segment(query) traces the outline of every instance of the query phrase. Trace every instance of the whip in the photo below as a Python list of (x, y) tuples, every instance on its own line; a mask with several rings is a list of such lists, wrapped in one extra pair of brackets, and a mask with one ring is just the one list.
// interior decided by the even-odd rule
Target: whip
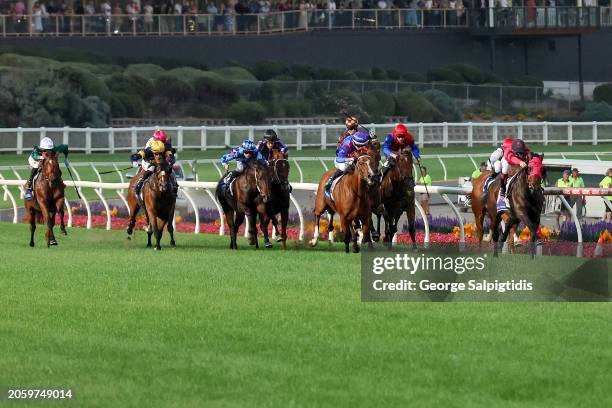
[(120, 172), (132, 169), (133, 168), (132, 166), (121, 169), (111, 170), (109, 171), (99, 172), (100, 175), (113, 173), (116, 172)]
[(68, 162), (67, 158), (65, 158), (64, 163), (69, 173), (71, 179), (72, 179), (75, 190), (79, 199), (82, 200), (82, 198), (77, 187)]

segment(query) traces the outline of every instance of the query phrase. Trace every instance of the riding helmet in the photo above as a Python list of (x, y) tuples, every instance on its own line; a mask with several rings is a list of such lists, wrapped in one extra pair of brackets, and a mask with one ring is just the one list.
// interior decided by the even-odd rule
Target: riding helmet
[(39, 146), (41, 150), (52, 150), (54, 147), (54, 142), (48, 137), (44, 137), (40, 142)]
[(361, 147), (367, 144), (370, 138), (369, 132), (367, 131), (362, 131), (355, 133), (352, 137), (353, 144), (358, 147)]
[(404, 124), (400, 123), (396, 125), (393, 131), (393, 135), (395, 136), (400, 135), (406, 135), (408, 134), (408, 130), (406, 126)]
[(165, 149), (165, 145), (162, 141), (158, 140), (154, 140), (151, 144), (150, 148), (152, 152), (157, 154), (160, 153), (164, 153)]
[(154, 132), (153, 137), (154, 139), (165, 143), (166, 141), (167, 143), (168, 138), (167, 133), (162, 130), (158, 129)]
[(247, 152), (255, 152), (257, 149), (257, 147), (253, 141), (249, 140), (244, 140), (241, 146), (244, 151)]
[(274, 142), (278, 140), (278, 136), (276, 132), (272, 129), (268, 129), (265, 131), (264, 138), (267, 141)]

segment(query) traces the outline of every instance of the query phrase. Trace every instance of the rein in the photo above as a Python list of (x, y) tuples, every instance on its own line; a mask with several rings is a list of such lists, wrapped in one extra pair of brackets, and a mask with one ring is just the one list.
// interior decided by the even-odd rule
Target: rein
[(282, 184), (282, 182), (278, 173), (277, 164), (282, 161), (288, 163), (288, 160), (283, 158), (281, 159), (275, 159), (274, 162), (273, 166), (274, 172), (274, 176), (275, 180), (278, 184)]

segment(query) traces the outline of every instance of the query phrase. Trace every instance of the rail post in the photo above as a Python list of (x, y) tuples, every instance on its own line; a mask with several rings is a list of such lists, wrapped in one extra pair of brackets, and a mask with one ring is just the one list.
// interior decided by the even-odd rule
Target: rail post
[(200, 150), (204, 151), (207, 150), (207, 128), (204, 126), (202, 126), (200, 130), (200, 143), (201, 145)]
[(17, 150), (17, 154), (23, 154), (24, 149), (23, 146), (23, 131), (21, 127), (18, 127), (17, 130), (17, 147), (16, 145)]
[(568, 121), (567, 129), (568, 135), (568, 146), (572, 146), (573, 144), (573, 131), (572, 122), (570, 121)]
[(326, 150), (327, 140), (327, 126), (324, 124), (322, 124), (321, 127), (320, 142), (321, 140), (321, 150)]
[(596, 121), (593, 121), (592, 124), (592, 143), (593, 145), (597, 145), (598, 143), (598, 126)]

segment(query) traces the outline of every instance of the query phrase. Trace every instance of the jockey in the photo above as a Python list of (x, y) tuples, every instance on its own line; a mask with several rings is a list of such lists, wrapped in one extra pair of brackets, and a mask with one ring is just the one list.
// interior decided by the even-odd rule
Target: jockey
[(508, 176), (509, 165), (518, 165), (522, 168), (527, 167), (527, 163), (529, 152), (529, 150), (523, 140), (519, 139), (514, 139), (511, 144), (505, 143), (502, 145), (503, 151), (503, 156), (501, 160), (501, 174), (500, 195), (499, 202), (505, 203), (506, 195), (506, 183)]
[(420, 162), (420, 151), (414, 140), (413, 136), (404, 124), (400, 123), (395, 126), (393, 131), (386, 136), (383, 146), (383, 152), (387, 158), (383, 166), (383, 177), (390, 168), (394, 166), (397, 156), (404, 148), (409, 147), (411, 148), (412, 154), (417, 161)]
[(354, 155), (357, 150), (365, 145), (369, 142), (370, 138), (369, 132), (364, 130), (345, 137), (341, 145), (337, 148), (335, 162), (336, 171), (330, 178), (326, 184), (324, 190), (324, 194), (331, 199), (331, 194), (330, 190), (334, 180), (342, 175), (351, 171), (354, 169)]
[(354, 134), (358, 132), (359, 125), (360, 123), (358, 118), (354, 116), (348, 116), (345, 120), (346, 129), (345, 130), (340, 136), (338, 140), (337, 147), (338, 149), (342, 144), (342, 143), (347, 136), (355, 135)]
[(288, 149), (286, 145), (281, 141), (276, 132), (272, 129), (267, 129), (262, 140), (258, 142), (257, 147), (258, 152), (268, 161), (271, 159), (271, 154), (273, 149), (279, 150), (283, 154), (286, 159), (288, 155)]
[(66, 159), (69, 153), (68, 145), (62, 144), (55, 146), (53, 140), (45, 136), (40, 142), (38, 146), (34, 146), (32, 152), (28, 158), (28, 162), (31, 169), (31, 173), (25, 187), (26, 190), (23, 197), (27, 200), (32, 200), (33, 196), (32, 186), (34, 178), (38, 172), (42, 161), (44, 152), (50, 152), (63, 153)]
[(243, 172), (247, 165), (252, 161), (263, 160), (263, 156), (258, 150), (254, 142), (250, 140), (245, 140), (240, 146), (233, 149), (228, 153), (225, 154), (221, 157), (220, 161), (226, 171), (228, 171), (229, 166), (229, 162), (235, 160), (236, 162), (236, 170), (227, 173), (223, 180), (223, 182), (226, 187), (230, 185), (232, 180)]
[[(136, 168), (137, 166), (137, 162), (142, 159), (141, 167), (143, 171), (143, 174), (134, 189), (137, 197), (140, 197), (140, 193), (145, 182), (153, 173), (154, 169), (154, 166), (151, 162), (155, 154), (164, 154), (166, 159), (172, 167), (175, 162), (175, 158), (174, 156), (175, 150), (171, 145), (165, 132), (159, 129), (154, 132), (153, 136), (149, 139), (145, 145), (145, 148), (134, 154), (130, 157)], [(178, 186), (174, 177), (171, 178), (173, 186), (173, 191), (177, 194)]]
[(491, 171), (491, 173), (485, 181), (484, 186), (483, 196), (483, 200), (486, 200), (488, 193), (488, 189), (490, 185), (502, 171), (502, 161), (504, 154), (505, 149), (511, 148), (513, 140), (512, 138), (506, 138), (502, 143), (490, 156), (487, 163), (487, 169)]

